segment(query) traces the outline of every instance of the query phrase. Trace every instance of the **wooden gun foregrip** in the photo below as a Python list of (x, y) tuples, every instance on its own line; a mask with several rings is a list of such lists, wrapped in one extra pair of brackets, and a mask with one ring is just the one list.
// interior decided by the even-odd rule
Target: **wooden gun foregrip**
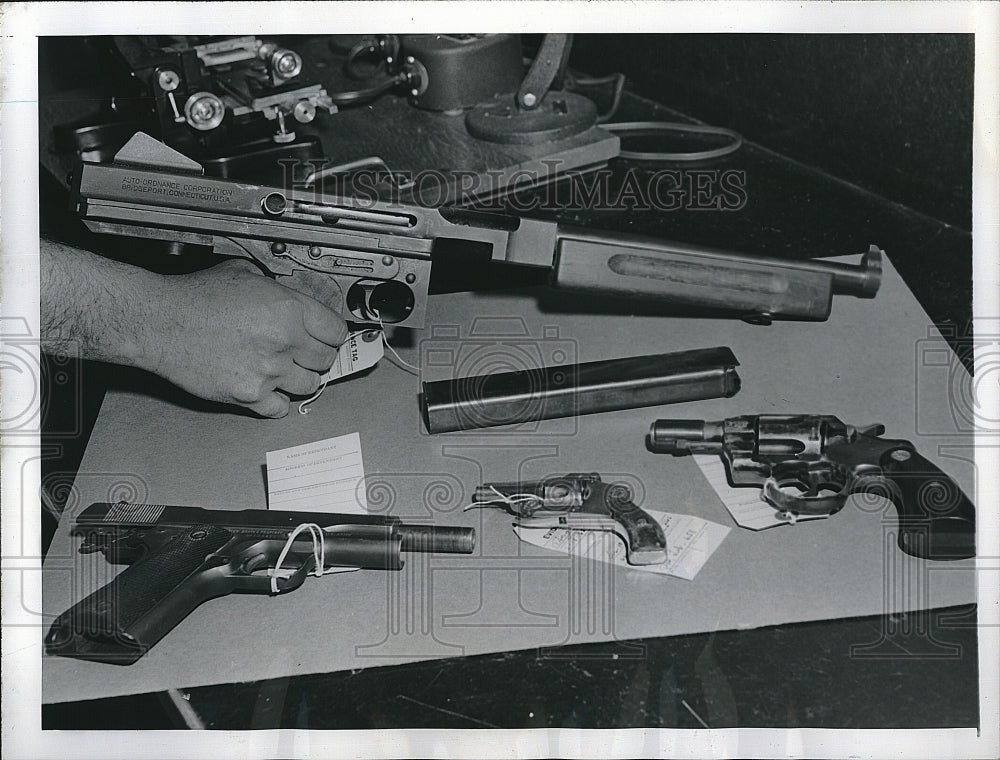
[(560, 239), (553, 271), (553, 284), (557, 287), (588, 292), (611, 297), (642, 300), (721, 310), (764, 321), (772, 317), (814, 320), (825, 320), (830, 314), (833, 294), (842, 293), (871, 298), (878, 289), (881, 269), (878, 254), (870, 252), (858, 266), (818, 261), (788, 261), (719, 251), (644, 239), (615, 238), (610, 235), (573, 234)]

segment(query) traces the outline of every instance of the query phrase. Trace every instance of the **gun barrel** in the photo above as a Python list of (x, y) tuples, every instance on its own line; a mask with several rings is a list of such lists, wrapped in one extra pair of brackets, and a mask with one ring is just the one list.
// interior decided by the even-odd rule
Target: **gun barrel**
[(833, 274), (833, 291), (837, 294), (853, 295), (860, 298), (871, 298), (875, 296), (881, 283), (882, 265), (882, 251), (876, 246), (872, 245), (862, 258), (860, 263), (856, 265), (834, 262), (812, 261), (803, 263)]
[(401, 550), (407, 552), (471, 554), (475, 547), (475, 529), (453, 526), (445, 526), (398, 524), (397, 529), (402, 538)]
[(655, 421), (651, 426), (649, 434), (650, 449), (659, 453), (682, 454), (690, 453), (689, 444), (698, 444), (697, 449), (701, 452), (723, 449), (723, 424), (719, 422), (711, 422), (702, 420), (661, 419)]

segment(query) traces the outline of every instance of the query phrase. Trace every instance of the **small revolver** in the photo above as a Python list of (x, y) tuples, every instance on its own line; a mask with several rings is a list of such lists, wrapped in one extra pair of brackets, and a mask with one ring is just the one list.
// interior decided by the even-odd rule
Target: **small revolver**
[(627, 562), (634, 565), (652, 565), (666, 561), (666, 541), (662, 528), (650, 515), (634, 504), (632, 490), (626, 485), (604, 483), (597, 473), (571, 473), (523, 483), (486, 483), (476, 489), (472, 506), (501, 506), (518, 518), (514, 525), (526, 528), (555, 528), (610, 531), (616, 533), (625, 541)]
[(908, 440), (881, 438), (884, 425), (852, 426), (831, 415), (770, 415), (737, 416), (720, 421), (658, 419), (651, 425), (648, 447), (655, 452), (679, 455), (706, 453), (722, 455), (732, 485), (762, 485), (762, 499), (787, 515), (830, 515), (840, 510), (851, 493), (867, 493), (885, 497), (895, 505), (899, 518), (898, 547), (905, 553), (927, 559), (959, 559), (975, 556), (975, 508), (956, 483), (935, 465), (919, 454)]

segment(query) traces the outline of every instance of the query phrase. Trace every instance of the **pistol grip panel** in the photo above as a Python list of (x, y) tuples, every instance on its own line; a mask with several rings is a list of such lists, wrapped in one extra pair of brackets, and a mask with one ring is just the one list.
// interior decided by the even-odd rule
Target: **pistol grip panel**
[(613, 490), (607, 499), (607, 504), (610, 515), (625, 531), (627, 539), (627, 559), (630, 564), (639, 565), (651, 565), (666, 562), (666, 541), (662, 528), (650, 515), (628, 500), (617, 498)]
[(887, 452), (880, 461), (882, 472), (890, 485), (888, 497), (895, 505), (899, 518), (898, 546), (901, 550), (913, 556), (935, 560), (951, 560), (975, 557), (975, 507), (954, 481), (934, 464), (915, 451), (903, 448)]
[(168, 541), (159, 552), (147, 555), (129, 566), (110, 582), (59, 616), (51, 626), (45, 642), (47, 653), (113, 664), (129, 665), (133, 663), (203, 601), (227, 592), (227, 586), (200, 577), (207, 564), (207, 556), (223, 548), (233, 536), (228, 530), (212, 525), (200, 525), (186, 529)]

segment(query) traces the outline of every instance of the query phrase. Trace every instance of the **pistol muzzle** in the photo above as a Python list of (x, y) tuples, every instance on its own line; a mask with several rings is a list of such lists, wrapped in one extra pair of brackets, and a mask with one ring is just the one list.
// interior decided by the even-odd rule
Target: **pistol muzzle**
[(878, 291), (881, 283), (883, 251), (877, 245), (871, 245), (858, 265), (851, 265), (832, 262), (826, 263), (833, 275), (833, 293), (853, 295), (860, 298), (873, 298)]
[(402, 538), (401, 550), (405, 552), (470, 554), (474, 551), (476, 540), (475, 529), (453, 526), (441, 526), (404, 524), (398, 527)]

